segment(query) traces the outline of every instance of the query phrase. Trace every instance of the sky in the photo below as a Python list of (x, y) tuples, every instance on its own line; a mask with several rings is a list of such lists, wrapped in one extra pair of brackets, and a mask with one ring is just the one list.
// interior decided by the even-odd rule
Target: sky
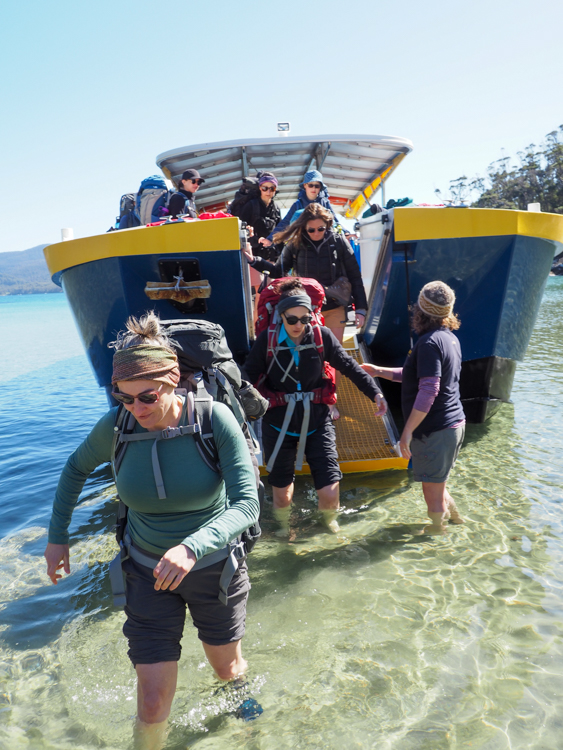
[(560, 39), (563, 17), (562, 0), (456, 0), (405, 0), (395, 3), (378, 0), (260, 2), (252, 0), (197, 3), (183, 0), (160, 4), (146, 0), (99, 0), (89, 3), (72, 0), (22, 0), (3, 4), (0, 13), (0, 168), (0, 251), (12, 251), (59, 241), (61, 227), (73, 227), (75, 238), (104, 232), (114, 223), (122, 193), (136, 191), (142, 178), (158, 172), (154, 159), (160, 152), (201, 142), (272, 136), (278, 121), (291, 121), (291, 135), (340, 134), (392, 135), (411, 139), (414, 148), (387, 183), (386, 198), (412, 197), (416, 202), (436, 202), (435, 188), (447, 193), (449, 182), (462, 175), (485, 176), (489, 164), (505, 155), (514, 157), (530, 143), (541, 144), (545, 135), (563, 124), (563, 58)]

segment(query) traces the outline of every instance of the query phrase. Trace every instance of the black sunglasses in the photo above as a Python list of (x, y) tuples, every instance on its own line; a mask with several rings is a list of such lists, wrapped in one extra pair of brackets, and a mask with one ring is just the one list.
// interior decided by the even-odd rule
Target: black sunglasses
[(300, 318), (296, 316), (292, 315), (287, 315), (283, 314), (285, 319), (289, 325), (296, 325), (299, 321), (302, 325), (306, 325), (310, 323), (313, 317), (309, 315), (305, 315)]
[(150, 393), (143, 393), (137, 396), (133, 396), (128, 394), (124, 394), (117, 391), (112, 391), (113, 398), (125, 405), (132, 405), (136, 399), (145, 404), (154, 404), (159, 400), (160, 394), (156, 392)]
[(203, 184), (204, 180), (200, 178), (201, 179), (190, 179), (190, 180), (193, 184), (197, 184), (199, 185)]
[(275, 186), (269, 187), (264, 186), (260, 186), (260, 190), (264, 192), (273, 192), (275, 193), (277, 188)]
[(322, 233), (323, 233), (326, 231), (326, 227), (321, 227), (317, 228), (310, 228), (306, 230), (309, 234), (312, 234), (317, 232)]

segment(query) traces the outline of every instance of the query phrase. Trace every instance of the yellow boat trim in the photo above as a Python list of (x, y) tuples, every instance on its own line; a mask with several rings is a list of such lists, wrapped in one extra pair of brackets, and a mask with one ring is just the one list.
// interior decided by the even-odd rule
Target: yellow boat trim
[(555, 214), (512, 210), (477, 208), (445, 208), (406, 207), (394, 209), (394, 223), (395, 239), (400, 242), (409, 241), (494, 236), (520, 235), (545, 239), (563, 243), (563, 215)]
[(393, 161), (391, 165), (370, 183), (351, 203), (345, 214), (346, 218), (355, 218), (368, 207), (370, 199), (401, 162), (407, 154), (399, 154)]
[(169, 255), (177, 253), (240, 250), (239, 225), (238, 218), (229, 218), (166, 224), (153, 227), (140, 227), (57, 243), (46, 247), (44, 252), (48, 268), (51, 275), (77, 265), (108, 258), (141, 255)]
[[(387, 470), (406, 470), (408, 465), (408, 460), (401, 458), (396, 457), (392, 458), (378, 459), (358, 461), (343, 461), (339, 463), (341, 471), (345, 474), (358, 473), (377, 472)], [(302, 470), (295, 473), (298, 475), (310, 475), (310, 467), (305, 463)], [(260, 470), (261, 476), (266, 476), (265, 467), (261, 466)]]

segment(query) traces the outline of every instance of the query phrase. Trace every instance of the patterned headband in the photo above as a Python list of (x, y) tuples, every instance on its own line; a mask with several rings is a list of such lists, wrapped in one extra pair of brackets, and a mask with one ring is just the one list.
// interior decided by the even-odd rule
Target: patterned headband
[(145, 344), (123, 349), (114, 352), (113, 365), (112, 386), (119, 381), (136, 380), (142, 379), (154, 380), (168, 383), (174, 387), (178, 385), (180, 374), (177, 356), (172, 350), (161, 346)]

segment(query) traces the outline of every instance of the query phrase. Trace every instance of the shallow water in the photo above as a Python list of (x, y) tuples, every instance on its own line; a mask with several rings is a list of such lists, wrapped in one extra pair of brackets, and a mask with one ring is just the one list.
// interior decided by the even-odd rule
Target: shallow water
[[(328, 536), (318, 524), (311, 484), (300, 480), (292, 522), (299, 534), (292, 545), (276, 540), (266, 512), (266, 535), (248, 561), (253, 582), (244, 648), (250, 667), (248, 691), (265, 709), (258, 721), (243, 723), (230, 712), (241, 701), (236, 691), (219, 689), (192, 628), (187, 627), (168, 748), (376, 748), (380, 750), (439, 750), (448, 748), (557, 750), (561, 745), (563, 682), (563, 611), (562, 406), (563, 278), (550, 278), (526, 361), (518, 366), (512, 400), (488, 425), (468, 426), (466, 442), (449, 487), (469, 523), (442, 536), (423, 534), (425, 515), (419, 489), (403, 471), (348, 477), (343, 481), (341, 536)], [(127, 748), (135, 709), (135, 683), (121, 632), (123, 614), (113, 608), (105, 569), (114, 552), (112, 486), (108, 468), (99, 469), (88, 484), (72, 521), (72, 575), (54, 588), (46, 579), (42, 555), (53, 493), (62, 463), (106, 408), (105, 398), (95, 384), (62, 294), (0, 299), (0, 316), (13, 333), (0, 374), (0, 402), (3, 418), (0, 430), (0, 531), (0, 749)]]

